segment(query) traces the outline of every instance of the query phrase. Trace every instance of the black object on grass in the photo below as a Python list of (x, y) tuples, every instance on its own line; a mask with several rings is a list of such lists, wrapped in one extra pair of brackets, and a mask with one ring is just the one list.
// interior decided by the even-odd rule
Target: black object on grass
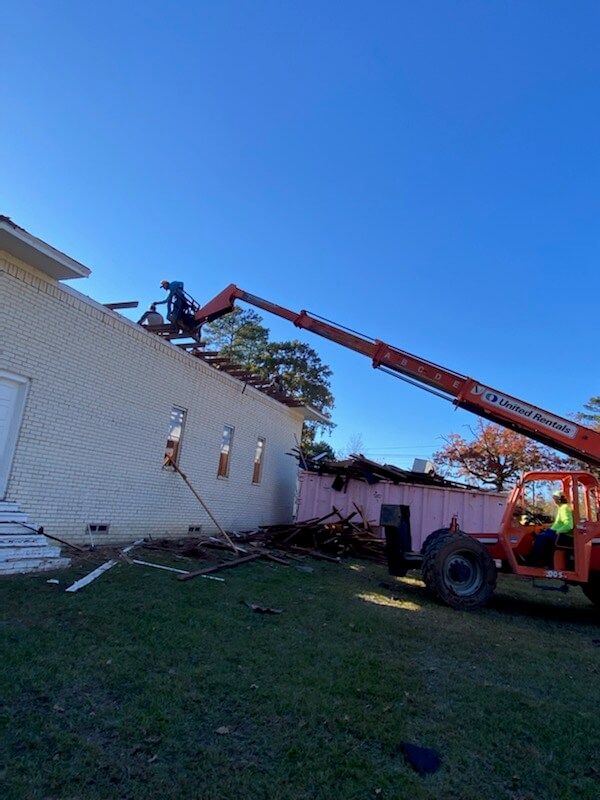
[(421, 776), (437, 771), (441, 764), (441, 759), (439, 755), (435, 750), (418, 746), (404, 741), (400, 746), (405, 757), (408, 762), (418, 773)]

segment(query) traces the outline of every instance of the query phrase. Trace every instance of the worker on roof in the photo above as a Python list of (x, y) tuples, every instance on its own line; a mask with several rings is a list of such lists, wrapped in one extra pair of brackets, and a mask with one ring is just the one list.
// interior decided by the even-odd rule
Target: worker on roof
[(183, 281), (171, 281), (163, 280), (159, 286), (169, 292), (168, 296), (164, 300), (158, 301), (153, 305), (167, 304), (167, 319), (173, 323), (178, 324), (187, 303), (185, 298)]
[[(551, 528), (544, 530), (537, 534), (531, 551), (526, 562), (532, 566), (543, 566), (545, 561), (549, 561), (553, 558), (554, 547), (556, 543), (563, 547), (573, 547), (574, 543), (573, 530), (573, 512), (564, 493), (560, 490), (553, 492), (552, 497), (557, 507), (555, 519)], [(553, 567), (552, 562), (548, 566)]]
[(147, 326), (156, 326), (164, 324), (164, 320), (161, 314), (156, 311), (156, 303), (152, 303), (147, 310), (137, 322), (137, 324)]

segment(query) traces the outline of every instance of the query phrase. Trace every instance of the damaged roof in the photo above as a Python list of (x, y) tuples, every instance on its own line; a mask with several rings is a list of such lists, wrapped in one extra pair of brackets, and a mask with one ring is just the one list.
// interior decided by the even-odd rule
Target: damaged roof
[(402, 469), (393, 465), (379, 463), (366, 458), (362, 455), (352, 454), (348, 459), (340, 461), (311, 460), (304, 457), (300, 459), (305, 470), (322, 474), (330, 474), (335, 476), (340, 489), (344, 487), (348, 480), (352, 479), (359, 480), (372, 484), (382, 481), (387, 481), (396, 484), (413, 484), (450, 488), (466, 489), (481, 492), (482, 489), (446, 479), (433, 473), (416, 472)]
[[(167, 323), (162, 325), (143, 325), (145, 329), (161, 338), (171, 341), (179, 348), (221, 372), (225, 372), (243, 383), (249, 385), (279, 402), (289, 407), (302, 409), (305, 419), (324, 423), (327, 419), (322, 413), (287, 393), (274, 381), (268, 382), (251, 372), (245, 366), (236, 363), (218, 351), (208, 351), (204, 349), (204, 344), (196, 338), (193, 331), (187, 331), (172, 324)], [(177, 342), (173, 340), (183, 340)]]

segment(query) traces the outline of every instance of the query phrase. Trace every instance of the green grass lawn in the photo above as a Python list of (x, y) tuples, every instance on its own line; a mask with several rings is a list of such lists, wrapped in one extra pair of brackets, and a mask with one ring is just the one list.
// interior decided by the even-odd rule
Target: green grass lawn
[[(48, 574), (0, 580), (0, 797), (65, 800), (107, 798), (295, 799), (430, 798), (434, 800), (600, 798), (600, 627), (600, 614), (576, 588), (566, 596), (538, 591), (513, 578), (502, 578), (490, 608), (466, 614), (437, 605), (417, 578), (391, 579), (382, 566), (355, 562), (338, 565), (306, 560), (313, 573), (257, 561), (223, 573), (224, 583), (200, 579), (179, 583), (173, 574), (138, 566), (119, 565), (76, 594), (64, 593), (65, 586), (91, 569), (86, 564), (58, 574), (60, 586), (46, 583)], [(438, 750), (443, 762), (437, 773), (422, 778), (407, 765), (399, 747), (403, 740)], [(243, 601), (285, 609), (280, 615), (258, 614)]]

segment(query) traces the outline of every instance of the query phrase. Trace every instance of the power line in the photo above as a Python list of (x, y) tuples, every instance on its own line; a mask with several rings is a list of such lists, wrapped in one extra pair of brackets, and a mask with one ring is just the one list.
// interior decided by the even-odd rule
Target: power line
[(362, 448), (366, 452), (392, 452), (400, 450), (430, 450), (439, 446), (437, 445), (412, 445), (414, 446), (382, 447), (376, 447)]

